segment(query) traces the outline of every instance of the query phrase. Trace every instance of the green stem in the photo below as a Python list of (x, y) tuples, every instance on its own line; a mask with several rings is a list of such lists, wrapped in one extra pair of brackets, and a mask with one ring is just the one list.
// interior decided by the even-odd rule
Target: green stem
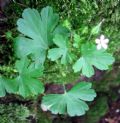
[(51, 71), (44, 71), (44, 73), (56, 73), (58, 71), (54, 71), (50, 70)]
[(92, 34), (90, 34), (89, 38), (88, 36), (88, 40), (89, 42), (92, 36)]
[(64, 83), (63, 85), (64, 93), (66, 93), (66, 88)]
[(29, 3), (29, 4), (32, 9), (32, 0), (30, 0)]
[[(56, 61), (57, 64), (59, 68), (59, 71), (62, 76), (63, 77), (64, 77), (63, 74), (62, 68), (58, 61)], [(63, 83), (64, 94), (65, 93), (66, 93), (65, 83)]]
[(28, 6), (22, 3), (18, 2), (14, 1), (16, 2), (13, 1), (14, 3), (20, 6), (25, 8), (28, 7)]

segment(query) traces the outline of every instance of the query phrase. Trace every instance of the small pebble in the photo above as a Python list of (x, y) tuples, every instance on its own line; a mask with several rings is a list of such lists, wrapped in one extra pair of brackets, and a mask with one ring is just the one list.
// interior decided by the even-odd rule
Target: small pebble
[(120, 109), (118, 109), (117, 108), (116, 113), (119, 113), (120, 111)]
[(118, 91), (119, 95), (120, 93), (120, 88)]

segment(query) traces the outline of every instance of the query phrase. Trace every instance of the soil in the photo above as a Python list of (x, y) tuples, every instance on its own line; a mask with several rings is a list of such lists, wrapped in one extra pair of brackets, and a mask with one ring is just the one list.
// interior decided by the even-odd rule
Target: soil
[(120, 100), (119, 98), (116, 102), (112, 102), (109, 108), (109, 110), (103, 118), (102, 117), (99, 123), (120, 123)]

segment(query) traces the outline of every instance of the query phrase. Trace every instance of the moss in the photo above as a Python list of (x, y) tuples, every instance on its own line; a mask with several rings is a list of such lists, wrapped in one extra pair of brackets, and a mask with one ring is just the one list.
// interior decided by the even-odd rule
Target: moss
[(7, 105), (3, 104), (0, 104), (0, 123), (29, 123), (27, 119), (27, 118), (30, 114), (30, 113), (27, 107), (23, 106), (24, 105), (11, 104)]
[(99, 97), (96, 101), (92, 108), (90, 109), (86, 115), (85, 119), (85, 123), (91, 123), (89, 122), (94, 123), (98, 123), (99, 119), (103, 116), (105, 115), (105, 114), (108, 110), (107, 98), (105, 97)]
[(52, 118), (51, 120), (50, 116), (43, 112), (39, 110), (38, 114), (37, 115), (37, 123), (52, 123)]

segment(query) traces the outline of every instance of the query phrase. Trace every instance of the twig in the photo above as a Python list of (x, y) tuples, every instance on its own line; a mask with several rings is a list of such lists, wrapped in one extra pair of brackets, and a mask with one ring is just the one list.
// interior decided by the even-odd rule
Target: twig
[(27, 5), (20, 3), (12, 1), (14, 2), (14, 3), (26, 8), (27, 7), (29, 7)]

